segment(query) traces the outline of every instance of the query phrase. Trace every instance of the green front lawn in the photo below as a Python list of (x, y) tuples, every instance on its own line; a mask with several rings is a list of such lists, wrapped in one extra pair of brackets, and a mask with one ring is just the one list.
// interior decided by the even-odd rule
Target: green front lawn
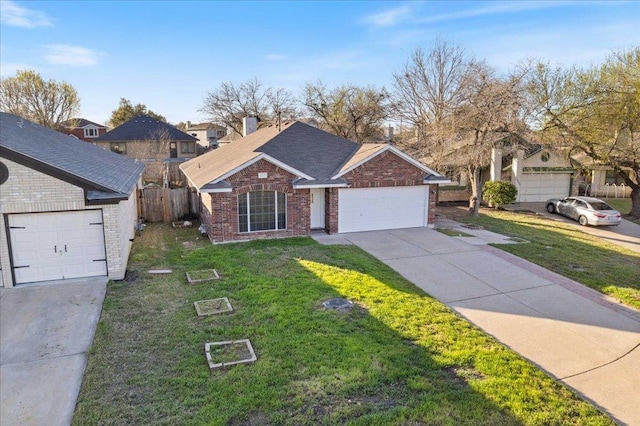
[[(602, 200), (612, 207), (622, 213), (623, 216), (628, 215), (632, 207), (632, 203), (630, 198), (606, 198)], [(636, 223), (640, 225), (640, 220), (633, 220), (628, 217), (627, 216), (627, 220), (631, 220)]]
[[(612, 424), (611, 420), (570, 391), (430, 297), (371, 256), (353, 246), (320, 246), (311, 239), (303, 238), (213, 246), (200, 239), (194, 229), (177, 229), (151, 224), (135, 242), (130, 267), (133, 272), (125, 282), (110, 283), (72, 424), (295, 424), (465, 424), (509, 425)], [(204, 354), (204, 342), (209, 342), (249, 338), (258, 356), (258, 362), (209, 373)], [(198, 318), (192, 302), (227, 296), (236, 311), (226, 315)], [(221, 280), (192, 285), (186, 284), (185, 271), (214, 268), (220, 272)], [(357, 303), (347, 314), (322, 309), (322, 302), (333, 297), (345, 297)], [(173, 268), (173, 275), (147, 275), (147, 269), (160, 266)]]
[(535, 215), (485, 209), (479, 218), (462, 218), (464, 222), (482, 225), (485, 229), (512, 237), (521, 238), (531, 242), (526, 244), (506, 245), (496, 245), (501, 249), (537, 264), (564, 276), (568, 277), (613, 297), (629, 305), (640, 309), (640, 254), (606, 242), (599, 238), (585, 233), (573, 226)]

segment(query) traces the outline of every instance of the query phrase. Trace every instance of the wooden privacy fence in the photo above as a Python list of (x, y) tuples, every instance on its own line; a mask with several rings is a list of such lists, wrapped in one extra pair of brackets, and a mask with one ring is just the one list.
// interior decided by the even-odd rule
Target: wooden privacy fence
[(175, 189), (165, 188), (145, 188), (139, 191), (140, 211), (140, 217), (147, 222), (170, 222), (188, 219), (192, 219), (198, 216), (199, 209), (199, 198), (197, 192), (190, 188), (179, 188)]

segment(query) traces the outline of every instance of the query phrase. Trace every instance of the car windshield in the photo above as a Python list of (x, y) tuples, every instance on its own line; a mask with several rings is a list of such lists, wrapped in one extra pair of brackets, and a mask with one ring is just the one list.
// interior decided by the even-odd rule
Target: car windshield
[(610, 206), (603, 202), (592, 202), (591, 205), (594, 210), (614, 210)]

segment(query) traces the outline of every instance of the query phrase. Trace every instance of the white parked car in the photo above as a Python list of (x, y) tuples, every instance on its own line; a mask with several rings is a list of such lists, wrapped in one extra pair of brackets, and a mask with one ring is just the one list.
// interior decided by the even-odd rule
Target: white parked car
[(600, 199), (589, 197), (578, 196), (574, 197), (569, 197), (561, 199), (549, 199), (546, 203), (546, 208), (549, 213), (557, 213), (576, 220), (583, 226), (592, 225), (618, 225), (621, 221), (621, 216), (620, 212), (614, 209)]

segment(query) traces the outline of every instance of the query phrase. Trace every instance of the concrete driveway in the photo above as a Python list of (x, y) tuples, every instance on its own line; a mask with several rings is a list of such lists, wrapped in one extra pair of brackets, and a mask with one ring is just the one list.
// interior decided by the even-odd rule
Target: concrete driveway
[(640, 253), (640, 226), (623, 218), (619, 225), (615, 226), (591, 226), (583, 227), (573, 220), (557, 214), (551, 214), (546, 211), (546, 206), (544, 202), (530, 202), (528, 203), (522, 203), (505, 207), (510, 210), (528, 210), (551, 219), (572, 225), (584, 232), (601, 238), (609, 242), (639, 253)]
[(69, 281), (43, 285), (23, 286), (11, 289), (4, 289), (0, 294), (0, 422), (1, 426), (26, 425), (67, 425), (71, 422), (87, 359), (87, 353), (92, 343), (97, 323), (99, 319), (106, 290), (106, 278)]
[(475, 237), (450, 237), (431, 229), (414, 228), (325, 236), (316, 239), (330, 243), (352, 243), (372, 254), (429, 294), (438, 299), (500, 341), (601, 407), (619, 422), (640, 425), (640, 368), (640, 311), (625, 307), (603, 295), (575, 282), (490, 246), (486, 242), (508, 241), (505, 237), (485, 231), (464, 230)]

